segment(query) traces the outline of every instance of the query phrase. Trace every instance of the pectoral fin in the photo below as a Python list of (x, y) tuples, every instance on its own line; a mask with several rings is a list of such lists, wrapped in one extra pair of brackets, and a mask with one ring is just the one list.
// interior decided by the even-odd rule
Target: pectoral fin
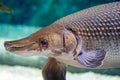
[(81, 64), (89, 68), (95, 68), (101, 65), (106, 53), (106, 51), (102, 49), (96, 49), (98, 50), (94, 50), (87, 52), (83, 51), (82, 50), (76, 58), (80, 64)]

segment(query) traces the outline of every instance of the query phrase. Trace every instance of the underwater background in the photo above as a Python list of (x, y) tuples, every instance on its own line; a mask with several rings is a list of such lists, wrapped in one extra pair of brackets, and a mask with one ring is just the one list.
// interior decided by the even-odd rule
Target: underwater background
[[(4, 11), (0, 10), (0, 80), (34, 80), (34, 79), (38, 80), (42, 80), (42, 78), (41, 69), (47, 59), (48, 58), (44, 56), (44, 57), (35, 56), (31, 57), (25, 57), (13, 54), (10, 53), (5, 50), (3, 45), (4, 41), (14, 40), (23, 38), (28, 36), (34, 32), (38, 31), (40, 29), (49, 25), (60, 18), (61, 18), (67, 15), (83, 9), (98, 5), (105, 3), (114, 2), (120, 0), (0, 0), (0, 1), (13, 10), (13, 12), (12, 13), (8, 13)], [(67, 80), (120, 80), (120, 69), (105, 69), (97, 70), (85, 69), (77, 68), (70, 66), (68, 66), (67, 71)]]

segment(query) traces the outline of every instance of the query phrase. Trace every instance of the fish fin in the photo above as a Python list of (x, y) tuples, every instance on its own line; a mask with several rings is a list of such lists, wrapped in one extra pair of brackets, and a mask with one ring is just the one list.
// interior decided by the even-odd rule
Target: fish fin
[(0, 2), (0, 9), (6, 12), (11, 13), (14, 11), (7, 6)]
[(95, 68), (101, 65), (106, 53), (106, 51), (102, 49), (95, 49), (97, 50), (93, 50), (88, 52), (81, 51), (77, 57), (76, 57), (79, 63), (89, 68)]

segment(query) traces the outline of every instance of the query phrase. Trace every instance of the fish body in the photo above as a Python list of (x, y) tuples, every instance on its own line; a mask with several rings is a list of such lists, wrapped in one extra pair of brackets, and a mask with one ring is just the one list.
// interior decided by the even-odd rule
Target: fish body
[(33, 55), (46, 55), (44, 56), (52, 57), (59, 61), (69, 65), (71, 65), (82, 68), (119, 68), (120, 66), (120, 2), (114, 2), (112, 3), (105, 4), (98, 6), (97, 6), (80, 11), (62, 18), (63, 19), (58, 20), (52, 24), (43, 29), (38, 31), (39, 32), (34, 33), (28, 37), (20, 40), (14, 41), (9, 41), (5, 42), (6, 51), (7, 50), (17, 54), (30, 56)]
[(103, 4), (105, 5), (98, 6), (84, 10), (81, 11), (65, 17), (57, 21), (56, 23), (61, 25), (68, 29), (69, 29), (76, 33), (74, 34), (80, 35), (80, 36), (82, 39), (82, 48), (86, 51), (88, 51), (98, 49), (100, 48), (105, 50), (106, 51), (106, 55), (104, 61), (105, 64), (103, 64), (102, 67), (106, 66), (104, 67), (120, 67), (120, 2), (114, 2), (116, 3)]

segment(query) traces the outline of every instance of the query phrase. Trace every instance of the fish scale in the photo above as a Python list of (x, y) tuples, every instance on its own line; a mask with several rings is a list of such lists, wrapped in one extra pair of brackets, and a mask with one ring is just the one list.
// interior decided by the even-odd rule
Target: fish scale
[[(105, 33), (103, 34), (109, 35), (108, 31), (114, 30), (116, 31), (120, 30), (119, 27), (120, 29), (120, 9), (119, 10), (115, 8), (120, 8), (120, 4), (119, 2), (115, 2), (117, 3), (111, 3), (100, 6), (95, 7), (81, 11), (74, 14), (68, 16), (61, 19), (54, 23), (57, 23), (64, 26), (64, 27), (69, 28), (70, 28), (75, 31), (79, 29), (79, 31), (76, 31), (79, 33), (80, 30), (80, 33), (87, 34), (85, 33), (90, 33), (92, 34), (94, 33), (91, 33), (91, 31), (95, 31), (94, 32), (95, 35), (95, 33), (99, 31), (103, 31)], [(100, 9), (97, 8), (103, 8), (99, 10), (101, 10), (102, 11), (97, 11)], [(112, 35), (111, 32), (110, 35)], [(118, 31), (117, 33), (119, 33)], [(100, 35), (99, 33), (98, 35)], [(82, 36), (84, 36), (83, 34)], [(110, 6), (112, 7), (109, 7)], [(83, 14), (84, 13), (86, 14)]]
[[(56, 22), (55, 23), (59, 24), (65, 27), (66, 28), (71, 29), (77, 33), (82, 37), (89, 37), (96, 38), (100, 36), (100, 37), (104, 36), (102, 37), (119, 36), (120, 34), (120, 9), (117, 8), (120, 8), (120, 2), (116, 2), (116, 3), (103, 4), (105, 5), (95, 7), (81, 11), (74, 14), (68, 16), (61, 19)], [(100, 10), (102, 11), (97, 11)], [(100, 39), (99, 37), (98, 39)], [(102, 9), (99, 9), (100, 8)], [(86, 14), (83, 14), (84, 13)]]
[[(106, 4), (100, 6), (96, 6), (88, 9), (83, 10), (73, 14), (67, 16), (55, 22), (56, 25), (56, 23), (60, 25), (61, 25), (67, 29), (70, 29), (75, 32), (80, 36), (81, 36), (83, 42), (82, 43), (82, 48), (87, 51), (92, 50), (99, 48), (105, 49), (107, 52), (104, 62), (108, 67), (112, 67), (109, 65), (113, 65), (120, 66), (120, 34), (120, 2), (116, 2), (112, 3)], [(103, 66), (104, 68), (104, 63)]]

